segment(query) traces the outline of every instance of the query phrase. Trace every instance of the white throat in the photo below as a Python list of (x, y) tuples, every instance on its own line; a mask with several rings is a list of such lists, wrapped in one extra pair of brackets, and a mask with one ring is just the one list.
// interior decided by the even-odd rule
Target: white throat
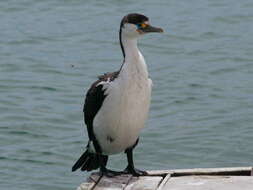
[(122, 42), (125, 53), (125, 61), (132, 59), (138, 59), (140, 54), (140, 52), (137, 45), (137, 38), (135, 38), (125, 37), (123, 34), (122, 37)]
[(123, 72), (127, 72), (131, 77), (135, 78), (136, 76), (141, 77), (148, 78), (148, 73), (146, 64), (144, 58), (138, 48), (137, 43), (137, 38), (135, 37), (130, 37), (123, 35), (122, 35), (121, 39), (125, 54), (124, 64), (122, 70), (123, 68)]

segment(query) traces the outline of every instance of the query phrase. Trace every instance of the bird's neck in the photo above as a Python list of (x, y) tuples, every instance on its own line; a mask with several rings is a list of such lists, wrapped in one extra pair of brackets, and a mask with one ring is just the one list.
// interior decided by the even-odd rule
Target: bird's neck
[(131, 62), (135, 60), (136, 62), (139, 58), (140, 54), (140, 52), (137, 45), (137, 39), (135, 38), (133, 38), (122, 36), (121, 40), (122, 44), (124, 50), (123, 50), (125, 55), (124, 60), (125, 62), (129, 62), (129, 61)]
[(140, 78), (144, 78), (147, 79), (148, 77), (148, 73), (146, 64), (144, 58), (139, 50), (137, 46), (137, 38), (134, 38), (122, 36), (121, 41), (122, 48), (124, 57), (124, 62), (122, 66), (122, 72), (127, 74), (125, 75), (127, 76), (131, 76), (131, 78), (135, 79), (136, 77)]

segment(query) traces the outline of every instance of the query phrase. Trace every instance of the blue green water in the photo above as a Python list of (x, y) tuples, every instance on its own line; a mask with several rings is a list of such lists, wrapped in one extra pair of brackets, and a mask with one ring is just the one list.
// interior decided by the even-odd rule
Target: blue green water
[[(99, 0), (9, 0), (0, 2), (0, 189), (52, 190), (61, 189), (75, 189), (89, 174), (78, 172), (72, 173), (70, 168), (85, 148), (87, 135), (83, 122), (82, 107), (86, 90), (99, 74), (119, 69), (122, 57), (118, 41), (119, 22), (124, 15), (131, 12), (139, 12), (149, 16), (153, 25), (162, 27), (166, 31), (163, 35), (157, 34), (148, 35), (140, 40), (139, 46), (148, 64), (150, 75), (154, 83), (150, 115), (146, 128), (142, 131), (140, 143), (135, 151), (135, 160), (137, 167), (145, 169), (161, 169), (207, 167), (246, 166), (253, 165), (253, 15), (253, 2), (249, 0), (240, 1), (234, 0), (170, 0), (144, 1), (124, 0), (120, 1), (112, 0), (105, 1)], [(123, 169), (127, 163), (124, 155), (112, 156), (109, 165), (116, 169)]]

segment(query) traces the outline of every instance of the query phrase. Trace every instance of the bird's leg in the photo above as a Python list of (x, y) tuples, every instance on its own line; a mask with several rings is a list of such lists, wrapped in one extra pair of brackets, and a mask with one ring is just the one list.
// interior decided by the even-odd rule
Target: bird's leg
[(144, 176), (149, 174), (145, 171), (140, 170), (135, 168), (134, 166), (133, 159), (133, 149), (127, 149), (126, 152), (127, 156), (128, 164), (125, 170), (124, 171), (125, 173), (129, 173), (133, 175), (134, 176)]
[(108, 160), (108, 156), (103, 155), (99, 155), (100, 169), (101, 176), (102, 175), (104, 175), (108, 177), (112, 177), (122, 174), (122, 172), (110, 170), (106, 168), (106, 165)]
[(133, 157), (133, 150), (136, 145), (137, 145), (138, 141), (138, 138), (134, 146), (131, 147), (127, 149), (126, 150), (125, 152), (127, 155), (128, 164), (125, 170), (124, 171), (125, 173), (129, 173), (133, 175), (134, 176), (144, 176), (149, 174), (145, 171), (140, 170), (135, 168), (134, 166)]
[(95, 139), (93, 140), (95, 149), (98, 156), (99, 161), (100, 171), (101, 175), (104, 175), (108, 177), (114, 177), (114, 176), (122, 174), (122, 172), (113, 171), (106, 168), (107, 160), (108, 162), (108, 157), (107, 155), (103, 155), (102, 152), (101, 148), (97, 140)]
[(104, 171), (105, 173), (107, 169), (106, 170), (106, 165), (108, 160), (108, 156), (106, 156), (99, 154), (99, 159), (100, 171), (103, 175)]

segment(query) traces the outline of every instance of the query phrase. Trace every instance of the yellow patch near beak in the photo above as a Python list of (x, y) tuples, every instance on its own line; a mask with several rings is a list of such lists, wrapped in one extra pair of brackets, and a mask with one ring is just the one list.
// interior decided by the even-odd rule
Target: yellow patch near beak
[(143, 28), (147, 27), (148, 25), (149, 24), (142, 23), (141, 26)]

